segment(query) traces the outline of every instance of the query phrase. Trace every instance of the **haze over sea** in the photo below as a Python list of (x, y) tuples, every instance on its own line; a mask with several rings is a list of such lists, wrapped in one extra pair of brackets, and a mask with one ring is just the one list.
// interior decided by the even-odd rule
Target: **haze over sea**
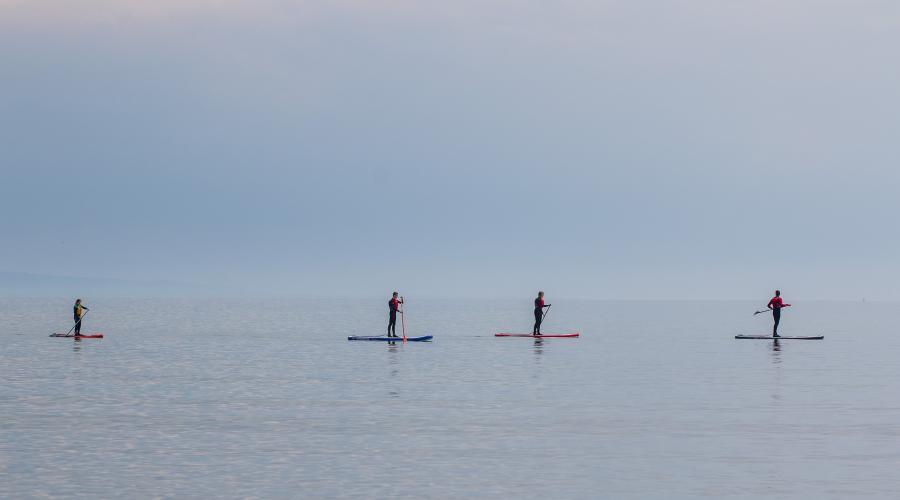
[(491, 335), (500, 330), (528, 331), (531, 301), (526, 300), (408, 300), (408, 333), (436, 335), (433, 343), (390, 344), (346, 341), (348, 335), (380, 334), (387, 318), (384, 300), (93, 299), (85, 330), (105, 332), (104, 340), (49, 339), (46, 334), (67, 329), (70, 299), (3, 298), (4, 326), (0, 375), (0, 497), (80, 496), (97, 498), (171, 496), (198, 497), (613, 498), (892, 498), (900, 488), (900, 373), (899, 305), (893, 302), (796, 302), (784, 315), (782, 334), (825, 334), (824, 341), (735, 341), (734, 334), (766, 332), (770, 318), (751, 316), (755, 302), (626, 302), (553, 299), (545, 331), (580, 330), (580, 339), (497, 339)]

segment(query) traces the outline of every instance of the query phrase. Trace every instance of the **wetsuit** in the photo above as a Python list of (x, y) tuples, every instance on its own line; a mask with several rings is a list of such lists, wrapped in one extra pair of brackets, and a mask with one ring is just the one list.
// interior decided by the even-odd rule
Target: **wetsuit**
[(772, 308), (773, 314), (774, 323), (773, 328), (773, 336), (778, 336), (777, 329), (780, 322), (781, 308), (785, 307), (783, 300), (780, 296), (776, 296), (771, 299), (767, 306), (768, 307)]
[(78, 336), (80, 333), (82, 322), (81, 320), (83, 315), (83, 310), (89, 310), (80, 304), (76, 304), (73, 308), (74, 318), (75, 324), (74, 335)]
[(544, 299), (539, 297), (534, 300), (534, 313), (535, 321), (533, 330), (533, 334), (540, 334), (540, 328), (542, 321), (543, 317)]
[(390, 312), (388, 330), (388, 337), (396, 337), (396, 319), (399, 306), (402, 302), (395, 298), (391, 298), (389, 302), (389, 306)]

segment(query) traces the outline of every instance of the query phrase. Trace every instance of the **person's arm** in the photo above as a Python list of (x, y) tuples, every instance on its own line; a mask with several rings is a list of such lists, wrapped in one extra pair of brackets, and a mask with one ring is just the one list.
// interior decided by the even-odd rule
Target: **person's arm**
[(783, 304), (782, 307), (789, 307), (792, 305), (790, 304)]
[(773, 309), (774, 308), (773, 305), (774, 299), (771, 299), (767, 305), (768, 310), (769, 309)]
[(553, 304), (547, 304), (542, 307), (545, 307), (546, 308), (551, 306)]

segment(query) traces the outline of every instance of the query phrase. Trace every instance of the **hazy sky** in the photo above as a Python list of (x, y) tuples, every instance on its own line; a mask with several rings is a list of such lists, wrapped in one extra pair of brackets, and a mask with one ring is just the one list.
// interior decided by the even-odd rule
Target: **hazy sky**
[(539, 287), (552, 296), (599, 298), (762, 298), (779, 286), (787, 297), (900, 299), (900, 63), (900, 3), (893, 1), (426, 1), (0, 0), (0, 271), (137, 280), (174, 280), (242, 293), (371, 296), (398, 289), (411, 296), (530, 297)]

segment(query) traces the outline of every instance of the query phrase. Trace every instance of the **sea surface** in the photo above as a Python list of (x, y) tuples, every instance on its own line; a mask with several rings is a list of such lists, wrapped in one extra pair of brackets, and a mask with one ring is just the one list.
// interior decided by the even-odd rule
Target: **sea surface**
[(823, 341), (734, 340), (736, 333), (767, 333), (771, 317), (751, 313), (766, 302), (628, 302), (565, 300), (552, 297), (544, 331), (580, 331), (580, 339), (493, 338), (495, 331), (531, 331), (531, 296), (517, 301), (407, 300), (406, 333), (436, 335), (433, 343), (347, 342), (347, 335), (381, 335), (387, 321), (387, 297), (370, 300), (90, 299), (84, 332), (103, 331), (102, 341), (47, 337), (70, 327), (71, 299), (0, 299), (3, 327), (0, 359), (0, 498), (63, 497), (106, 498), (192, 497), (333, 498), (899, 498), (900, 487), (900, 303), (797, 302), (783, 314), (782, 335), (826, 335)]

